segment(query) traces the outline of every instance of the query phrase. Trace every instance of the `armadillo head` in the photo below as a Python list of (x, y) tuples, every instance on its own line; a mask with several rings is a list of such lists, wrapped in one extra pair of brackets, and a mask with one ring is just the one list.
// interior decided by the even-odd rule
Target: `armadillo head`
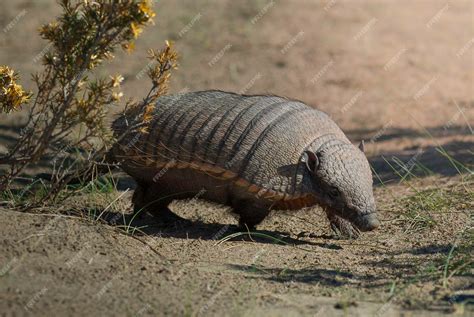
[(306, 163), (311, 179), (313, 193), (316, 195), (319, 201), (337, 215), (348, 220), (362, 231), (367, 231), (372, 230), (378, 227), (380, 223), (377, 218), (375, 202), (373, 194), (372, 181), (372, 175), (370, 167), (366, 157), (361, 148), (357, 148), (351, 144), (341, 142), (337, 144), (321, 148), (317, 152), (307, 151), (304, 154)]

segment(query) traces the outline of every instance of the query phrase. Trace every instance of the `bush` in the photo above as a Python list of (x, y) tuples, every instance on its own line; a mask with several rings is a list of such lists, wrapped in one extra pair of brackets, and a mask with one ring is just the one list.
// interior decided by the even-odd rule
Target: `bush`
[[(113, 135), (105, 120), (110, 107), (120, 102), (123, 95), (119, 88), (123, 78), (120, 74), (106, 78), (91, 79), (91, 73), (106, 60), (114, 59), (114, 51), (119, 48), (132, 51), (134, 47), (134, 41), (155, 16), (149, 0), (137, 1), (79, 1), (61, 0), (60, 4), (63, 12), (55, 21), (43, 26), (38, 33), (50, 43), (51, 50), (42, 57), (44, 69), (41, 73), (32, 75), (37, 89), (34, 101), (23, 111), (28, 111), (28, 121), (16, 143), (5, 156), (0, 157), (0, 165), (7, 165), (7, 171), (0, 179), (0, 190), (10, 189), (16, 179), (28, 166), (46, 158), (52, 158), (52, 171), (46, 195), (41, 195), (40, 199), (28, 202), (28, 207), (46, 203), (57, 197), (58, 193), (73, 179), (89, 180), (99, 165), (106, 165), (105, 154), (113, 143), (124, 136)], [(167, 91), (171, 71), (177, 67), (177, 55), (168, 41), (165, 48), (158, 52), (151, 50), (149, 58), (157, 62), (147, 71), (152, 83), (150, 91), (145, 98), (138, 102), (130, 100), (125, 103), (125, 112), (140, 119), (138, 124), (129, 128), (124, 134), (136, 131), (146, 132), (156, 99)], [(26, 92), (16, 82), (20, 76), (6, 66), (0, 66), (0, 112), (8, 113), (19, 109), (30, 100), (32, 94)]]

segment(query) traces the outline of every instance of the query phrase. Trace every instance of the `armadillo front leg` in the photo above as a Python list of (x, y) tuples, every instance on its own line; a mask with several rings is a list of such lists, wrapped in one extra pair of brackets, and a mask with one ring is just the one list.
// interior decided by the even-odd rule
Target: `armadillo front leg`
[(239, 200), (233, 204), (233, 208), (235, 213), (239, 214), (239, 225), (242, 229), (249, 230), (255, 229), (255, 226), (262, 222), (267, 215), (269, 214), (270, 210), (269, 206), (265, 206), (264, 204), (259, 204), (253, 201), (247, 200)]
[(359, 237), (360, 233), (359, 229), (353, 226), (350, 222), (328, 210), (326, 210), (326, 212), (328, 219), (329, 219), (331, 228), (336, 235), (342, 238), (351, 239), (355, 239)]

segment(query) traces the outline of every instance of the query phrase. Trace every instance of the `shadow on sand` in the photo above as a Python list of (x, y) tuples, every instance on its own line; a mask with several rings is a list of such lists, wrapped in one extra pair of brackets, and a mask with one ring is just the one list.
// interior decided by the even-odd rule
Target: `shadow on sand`
[[(181, 218), (176, 221), (163, 221), (158, 218), (147, 214), (142, 217), (134, 217), (130, 214), (125, 214), (110, 212), (103, 212), (100, 219), (127, 232), (134, 232), (134, 234), (156, 236), (163, 238), (213, 240), (217, 243), (221, 240), (235, 233), (237, 236), (228, 240), (233, 241), (249, 241), (266, 244), (275, 244), (299, 246), (309, 245), (327, 249), (337, 250), (343, 248), (338, 245), (333, 243), (318, 243), (305, 240), (292, 238), (289, 233), (277, 231), (261, 230), (251, 230), (249, 233), (235, 225), (230, 225), (215, 223), (205, 223), (201, 221), (194, 221)], [(88, 210), (82, 210), (83, 216), (94, 214), (94, 211)], [(95, 214), (100, 214), (101, 210), (97, 210)], [(320, 236), (326, 238), (330, 238), (327, 236)]]
[[(474, 138), (466, 140), (468, 136), (474, 136), (468, 125), (464, 126), (437, 127), (428, 129), (424, 132), (411, 129), (392, 128), (382, 132), (379, 130), (363, 130), (363, 129), (348, 131), (347, 134), (355, 143), (363, 139), (368, 140), (377, 136), (375, 142), (380, 142), (403, 139), (424, 139), (431, 144), (424, 146), (413, 146), (394, 151), (383, 151), (376, 155), (369, 155), (368, 159), (373, 169), (378, 174), (373, 176), (375, 185), (379, 185), (382, 183), (398, 181), (408, 176), (424, 177), (433, 175), (448, 176), (453, 176), (461, 174), (468, 174), (472, 173), (474, 162)], [(460, 136), (463, 140), (452, 140), (439, 144), (437, 139), (445, 137), (453, 137)]]

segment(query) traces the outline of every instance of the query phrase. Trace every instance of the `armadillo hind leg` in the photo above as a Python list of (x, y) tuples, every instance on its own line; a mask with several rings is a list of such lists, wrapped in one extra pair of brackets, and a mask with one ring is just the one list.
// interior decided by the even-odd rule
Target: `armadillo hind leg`
[(167, 199), (162, 199), (154, 197), (150, 195), (151, 191), (150, 187), (145, 185), (138, 185), (134, 193), (132, 200), (133, 203), (134, 217), (142, 218), (147, 212), (157, 218), (161, 221), (167, 223), (181, 222), (185, 222), (186, 220), (172, 212), (168, 207), (171, 200)]
[(175, 223), (185, 224), (189, 222), (188, 220), (181, 217), (177, 215), (173, 212), (167, 207), (162, 207), (156, 212), (152, 214), (161, 221), (168, 224)]
[(247, 229), (251, 230), (255, 228), (255, 226), (262, 222), (266, 218), (270, 212), (269, 206), (258, 204), (253, 201), (240, 200), (233, 203), (233, 207), (234, 213), (239, 214), (239, 226), (243, 229), (247, 230)]
[(327, 216), (329, 220), (331, 228), (337, 237), (345, 239), (357, 239), (360, 235), (360, 230), (355, 227), (349, 221), (338, 216), (333, 213), (326, 211)]
[(145, 189), (146, 188), (141, 185), (137, 185), (137, 186), (133, 194), (132, 200), (133, 208), (133, 217), (136, 218), (142, 218), (145, 214), (146, 213), (145, 206), (146, 206), (145, 199)]

